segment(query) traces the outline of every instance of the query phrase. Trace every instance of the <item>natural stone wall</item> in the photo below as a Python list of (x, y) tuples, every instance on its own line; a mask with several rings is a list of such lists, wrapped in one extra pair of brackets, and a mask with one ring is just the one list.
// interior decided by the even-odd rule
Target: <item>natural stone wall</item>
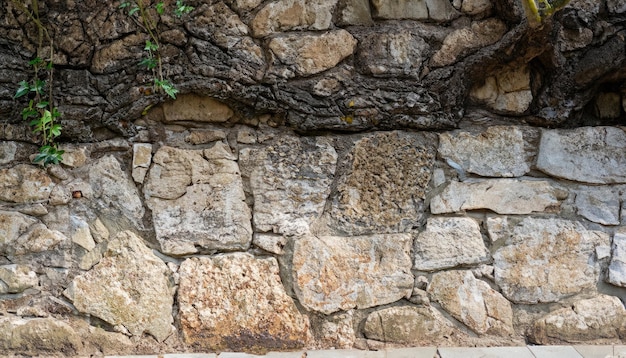
[(45, 168), (30, 163), (38, 144), (19, 114), (22, 103), (12, 98), (17, 82), (27, 77), (26, 61), (34, 55), (33, 28), (12, 5), (0, 6), (0, 355), (95, 355), (181, 352), (293, 350), (303, 348), (378, 348), (409, 345), (624, 344), (626, 325), (626, 138), (623, 85), (625, 60), (623, 0), (576, 0), (542, 24), (528, 24), (519, 0), (391, 1), (251, 0), (187, 1), (197, 8), (183, 21), (163, 15), (159, 24), (166, 45), (165, 70), (181, 91), (175, 102), (146, 90), (145, 76), (136, 65), (145, 39), (133, 21), (108, 2), (42, 1), (41, 15), (57, 40), (56, 96), (64, 128), (62, 164)]

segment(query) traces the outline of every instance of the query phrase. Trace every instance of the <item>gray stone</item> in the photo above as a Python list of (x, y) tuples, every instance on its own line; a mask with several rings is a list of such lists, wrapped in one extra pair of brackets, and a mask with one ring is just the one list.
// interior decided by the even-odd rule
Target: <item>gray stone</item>
[(273, 349), (292, 350), (305, 346), (309, 338), (309, 321), (305, 315), (300, 314), (293, 301), (286, 293), (280, 280), (278, 264), (274, 258), (257, 259), (246, 253), (233, 253), (209, 258), (205, 257), (186, 259), (179, 268), (180, 284), (178, 291), (179, 314), (183, 336), (187, 344), (206, 349), (221, 350), (262, 350)]
[(429, 47), (427, 43), (420, 37), (408, 31), (401, 31), (394, 33), (372, 33), (360, 39), (356, 55), (356, 61), (360, 66), (360, 72), (378, 77), (406, 76), (419, 77), (422, 66), (423, 59)]
[(337, 21), (337, 25), (341, 26), (352, 25), (371, 25), (373, 24), (369, 1), (367, 0), (339, 0), (338, 5), (338, 11), (339, 15)]
[(427, 220), (426, 229), (418, 235), (414, 243), (415, 263), (415, 269), (429, 271), (464, 265), (486, 262), (490, 257), (489, 253), (483, 242), (478, 223), (474, 219), (463, 217), (432, 217)]
[(17, 150), (17, 146), (16, 142), (8, 141), (0, 141), (0, 165), (7, 164), (13, 161), (15, 158)]
[(442, 46), (434, 55), (431, 60), (432, 66), (445, 66), (457, 62), (459, 58), (468, 54), (480, 48), (494, 43), (501, 39), (507, 30), (506, 24), (500, 20), (493, 18), (486, 20), (472, 23), (471, 26), (459, 29), (452, 32), (444, 39)]
[(103, 259), (89, 271), (75, 278), (64, 293), (80, 312), (96, 316), (114, 326), (116, 330), (138, 336), (147, 333), (154, 336), (160, 343), (174, 331), (172, 312), (174, 290), (168, 267), (143, 243), (141, 238), (129, 231), (123, 231), (109, 241)]
[(154, 156), (153, 165), (149, 172), (144, 188), (148, 206), (152, 211), (157, 239), (165, 253), (179, 255), (201, 252), (213, 252), (219, 250), (239, 250), (248, 248), (252, 239), (252, 231), (250, 223), (250, 210), (246, 203), (239, 168), (228, 146), (218, 141), (212, 148), (203, 150), (184, 150), (165, 146), (160, 148)]
[(565, 192), (554, 187), (547, 181), (508, 179), (492, 179), (474, 182), (459, 182), (453, 181), (439, 194), (432, 199), (430, 207), (433, 214), (452, 213), (468, 210), (488, 209), (500, 214), (529, 214), (535, 212), (551, 212), (558, 211), (560, 206), (559, 198), (564, 200)]
[(572, 343), (592, 342), (599, 340), (611, 340), (616, 343), (621, 343), (620, 339), (626, 331), (626, 310), (618, 297), (605, 295), (600, 295), (594, 298), (576, 301), (569, 307), (558, 309), (535, 321), (529, 332), (529, 336), (532, 342), (539, 344), (558, 344), (563, 342)]
[(607, 8), (611, 14), (621, 14), (625, 12), (626, 12), (626, 1), (624, 0), (607, 0)]
[(626, 134), (622, 129), (614, 127), (584, 127), (570, 130), (544, 130), (541, 139), (537, 161), (537, 168), (550, 175), (558, 177), (581, 182), (602, 184), (621, 183), (626, 183)]
[(436, 301), (452, 316), (466, 325), (475, 332), (479, 334), (508, 335), (513, 333), (513, 315), (511, 304), (499, 293), (491, 288), (488, 283), (476, 279), (470, 271), (453, 271), (436, 272), (427, 288), (432, 300)]
[(46, 201), (49, 197), (54, 184), (51, 179), (42, 168), (36, 166), (24, 164), (19, 164), (11, 168), (5, 169), (0, 169), (0, 200), (16, 203), (31, 203), (41, 201)]
[(256, 230), (287, 235), (299, 235), (307, 233), (311, 224), (322, 215), (336, 169), (337, 155), (335, 150), (328, 141), (322, 138), (300, 138), (287, 136), (262, 149), (246, 149), (241, 151), (240, 160), (244, 174), (249, 177), (251, 190), (254, 198), (254, 210), (253, 219)]
[(328, 30), (332, 22), (332, 14), (338, 0), (281, 0), (271, 2), (266, 5), (256, 14), (251, 23), (252, 32), (255, 37), (264, 37), (274, 33), (300, 29), (315, 30)]
[(0, 255), (3, 255), (10, 251), (19, 237), (26, 233), (31, 226), (38, 222), (35, 218), (15, 212), (4, 211), (0, 211)]
[(591, 221), (605, 225), (620, 225), (620, 206), (619, 193), (615, 189), (603, 187), (581, 187), (576, 192), (575, 204), (578, 214)]
[(284, 252), (284, 248), (287, 243), (289, 239), (283, 235), (270, 234), (260, 233), (254, 233), (252, 243), (256, 246), (264, 250), (281, 256)]
[(505, 245), (494, 253), (495, 280), (505, 297), (516, 303), (554, 302), (584, 291), (595, 291), (600, 270), (598, 263), (594, 260), (596, 247), (608, 245), (609, 237), (606, 233), (586, 229), (578, 222), (559, 219), (538, 219), (527, 217), (516, 225), (510, 219), (502, 230)]
[(607, 281), (612, 284), (617, 286), (626, 287), (626, 227), (621, 227), (614, 234), (612, 242), (612, 255), (609, 267)]
[(439, 134), (439, 152), (442, 157), (450, 159), (458, 164), (467, 172), (489, 177), (521, 177), (530, 171), (533, 158), (536, 153), (528, 143), (528, 138), (525, 138), (525, 133), (529, 133), (528, 129), (515, 126), (492, 126), (481, 132), (460, 130)]
[(9, 293), (19, 293), (29, 288), (38, 286), (39, 280), (36, 273), (27, 265), (20, 265), (13, 264), (9, 265), (0, 265), (0, 282), (2, 282), (6, 285), (0, 285), (0, 294)]
[(345, 160), (345, 165), (348, 169), (337, 181), (337, 190), (331, 197), (332, 203), (329, 214), (339, 229), (351, 235), (378, 233), (406, 232), (419, 225), (423, 215), (423, 202), (430, 179), (435, 156), (436, 137), (428, 133), (411, 133), (395, 131), (368, 135), (356, 142)]
[(441, 22), (445, 22), (453, 20), (459, 17), (460, 13), (454, 8), (449, 0), (426, 0), (428, 11), (428, 15), (429, 19)]
[(504, 357), (527, 358), (536, 358), (527, 347), (440, 347), (437, 351), (440, 358), (499, 358)]
[(63, 243), (68, 243), (69, 239), (62, 233), (56, 230), (51, 230), (43, 224), (39, 223), (31, 226), (28, 231), (19, 237), (18, 237), (9, 250), (12, 255), (23, 255), (31, 253), (39, 253), (55, 249)]
[(487, 12), (492, 9), (493, 5), (491, 0), (463, 0), (461, 10), (464, 13), (470, 15), (479, 15)]
[(432, 358), (436, 356), (437, 352), (437, 347), (412, 347), (410, 348), (399, 348), (387, 349), (385, 350), (386, 358)]
[(439, 342), (442, 336), (446, 336), (452, 333), (454, 330), (451, 324), (439, 313), (433, 307), (396, 306), (372, 312), (367, 318), (363, 329), (364, 333), (367, 338), (387, 342), (416, 345), (422, 345), (434, 342)]
[(307, 236), (296, 240), (293, 257), (293, 273), (294, 289), (300, 303), (308, 309), (328, 314), (341, 310), (347, 310), (355, 307), (361, 309), (390, 303), (411, 295), (413, 286), (413, 279), (410, 254), (411, 236), (407, 234), (397, 234), (340, 238), (342, 237), (319, 237)]

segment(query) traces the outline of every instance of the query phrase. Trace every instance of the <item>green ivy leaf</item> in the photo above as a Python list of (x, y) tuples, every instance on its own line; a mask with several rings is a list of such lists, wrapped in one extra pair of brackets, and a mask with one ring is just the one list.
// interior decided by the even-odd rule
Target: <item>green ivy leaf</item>
[(144, 50), (152, 52), (158, 50), (158, 46), (157, 44), (150, 41), (151, 40), (146, 40), (146, 41), (145, 45)]
[(55, 124), (50, 128), (50, 132), (53, 137), (57, 137), (61, 135), (61, 131), (62, 127), (60, 124)]
[(163, 80), (155, 79), (155, 87), (163, 89), (171, 98), (176, 99), (176, 94), (179, 92), (172, 83), (167, 80)]
[(159, 15), (162, 15), (164, 13), (165, 9), (165, 5), (163, 1), (161, 1), (156, 4), (156, 10)]
[(13, 98), (16, 99), (21, 97), (29, 93), (30, 91), (30, 86), (28, 82), (24, 80), (24, 81), (19, 82), (19, 87), (16, 92)]
[(36, 108), (43, 109), (45, 109), (49, 104), (49, 102), (47, 101), (41, 101), (36, 104)]
[(186, 5), (185, 5), (183, 0), (177, 0), (176, 3), (176, 8), (174, 12), (177, 17), (181, 17), (186, 14), (194, 10), (194, 7)]
[(134, 6), (130, 9), (128, 14), (130, 15), (128, 16), (131, 16), (140, 10), (140, 8), (139, 7), (135, 5), (136, 6)]
[(43, 61), (40, 57), (36, 57), (36, 58), (28, 62), (29, 65), (34, 66), (38, 65), (42, 63), (43, 63)]
[(45, 81), (38, 79), (35, 82), (34, 86), (31, 86), (30, 90), (38, 94), (43, 94), (46, 83)]
[(139, 65), (151, 70), (157, 67), (157, 61), (153, 58), (143, 58), (139, 63)]

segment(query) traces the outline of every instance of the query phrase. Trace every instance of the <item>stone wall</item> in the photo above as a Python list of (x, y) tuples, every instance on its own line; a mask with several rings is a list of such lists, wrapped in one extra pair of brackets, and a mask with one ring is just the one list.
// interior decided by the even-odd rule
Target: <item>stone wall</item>
[(11, 5), (0, 6), (0, 355), (88, 355), (180, 352), (293, 350), (303, 348), (379, 348), (418, 345), (623, 344), (626, 328), (626, 169), (624, 5), (623, 0), (576, 0), (542, 25), (528, 23), (519, 0), (332, 1), (310, 0), (252, 0), (188, 1), (197, 8), (184, 20), (163, 16), (158, 24), (166, 46), (165, 71), (182, 92), (175, 101), (146, 90), (147, 75), (136, 66), (145, 38), (134, 22), (108, 1), (42, 1), (41, 17), (57, 40), (56, 96), (64, 128), (62, 165), (44, 168), (30, 163), (38, 143), (19, 113), (23, 104), (11, 98), (19, 81), (28, 77), (27, 60), (34, 56), (33, 25)]
[[(526, 126), (471, 126), (441, 133), (400, 131), (300, 136), (262, 116), (257, 125), (226, 125), (194, 121), (151, 123), (134, 138), (65, 145), (64, 164), (44, 169), (27, 163), (35, 146), (13, 141), (1, 141), (0, 198), (0, 352), (9, 353), (115, 354), (184, 351), (241, 351), (291, 350), (304, 347), (376, 349), (395, 345), (494, 345), (622, 342), (626, 329), (625, 293), (626, 271), (626, 131), (620, 127), (584, 127), (573, 129), (544, 129)], [(223, 105), (210, 98), (183, 96), (163, 109), (193, 117), (192, 108), (223, 109)]]

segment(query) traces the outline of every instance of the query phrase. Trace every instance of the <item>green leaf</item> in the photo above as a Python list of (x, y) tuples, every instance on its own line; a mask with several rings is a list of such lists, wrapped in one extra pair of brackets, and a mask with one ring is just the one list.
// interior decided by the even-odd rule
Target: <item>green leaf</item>
[(48, 71), (52, 69), (53, 68), (53, 64), (52, 60), (50, 61), (46, 64), (46, 70), (48, 70)]
[(45, 109), (49, 104), (49, 102), (47, 101), (41, 101), (36, 104), (36, 108), (43, 109)]
[(48, 110), (44, 110), (42, 117), (40, 118), (40, 122), (42, 125), (46, 125), (51, 122), (53, 121), (52, 115), (50, 111)]
[(152, 52), (158, 50), (158, 46), (157, 44), (150, 41), (151, 40), (146, 40), (146, 41), (145, 45), (144, 50)]
[(176, 3), (176, 8), (174, 12), (177, 17), (181, 17), (186, 14), (187, 14), (192, 11), (193, 11), (194, 7), (185, 5), (184, 1), (182, 0), (177, 0)]
[(52, 110), (52, 116), (53, 118), (57, 118), (61, 116), (61, 114), (55, 106)]
[(165, 9), (165, 5), (163, 1), (161, 1), (156, 4), (156, 10), (159, 15), (162, 15), (164, 13)]
[(36, 58), (28, 62), (29, 65), (34, 66), (38, 65), (42, 63), (43, 63), (43, 61), (40, 57), (36, 57)]
[(172, 83), (167, 80), (161, 80), (155, 79), (155, 87), (163, 89), (171, 98), (176, 99), (176, 94), (179, 92)]
[[(23, 120), (25, 120), (31, 117), (39, 115), (37, 114), (39, 113), (35, 110), (31, 108), (24, 108), (22, 111), (22, 116)], [(31, 126), (34, 125), (31, 121)], [(38, 120), (35, 120), (35, 122), (38, 122)]]
[(53, 137), (57, 137), (60, 136), (62, 127), (60, 124), (55, 124), (50, 128), (50, 132)]
[(30, 86), (28, 82), (24, 80), (24, 81), (19, 82), (19, 87), (16, 92), (13, 98), (15, 99), (23, 96), (30, 92)]
[(135, 6), (130, 9), (128, 15), (131, 16), (140, 10), (140, 8), (139, 7), (135, 5)]
[(124, 8), (129, 7), (131, 4), (131, 2), (127, 1), (126, 2), (122, 2), (119, 6), (119, 8), (123, 9)]
[(139, 63), (140, 66), (143, 66), (150, 70), (156, 68), (157, 66), (157, 61), (153, 58), (143, 58)]
[(32, 85), (30, 89), (32, 92), (36, 92), (38, 94), (43, 94), (46, 83), (45, 81), (38, 79), (37, 79), (33, 87)]

